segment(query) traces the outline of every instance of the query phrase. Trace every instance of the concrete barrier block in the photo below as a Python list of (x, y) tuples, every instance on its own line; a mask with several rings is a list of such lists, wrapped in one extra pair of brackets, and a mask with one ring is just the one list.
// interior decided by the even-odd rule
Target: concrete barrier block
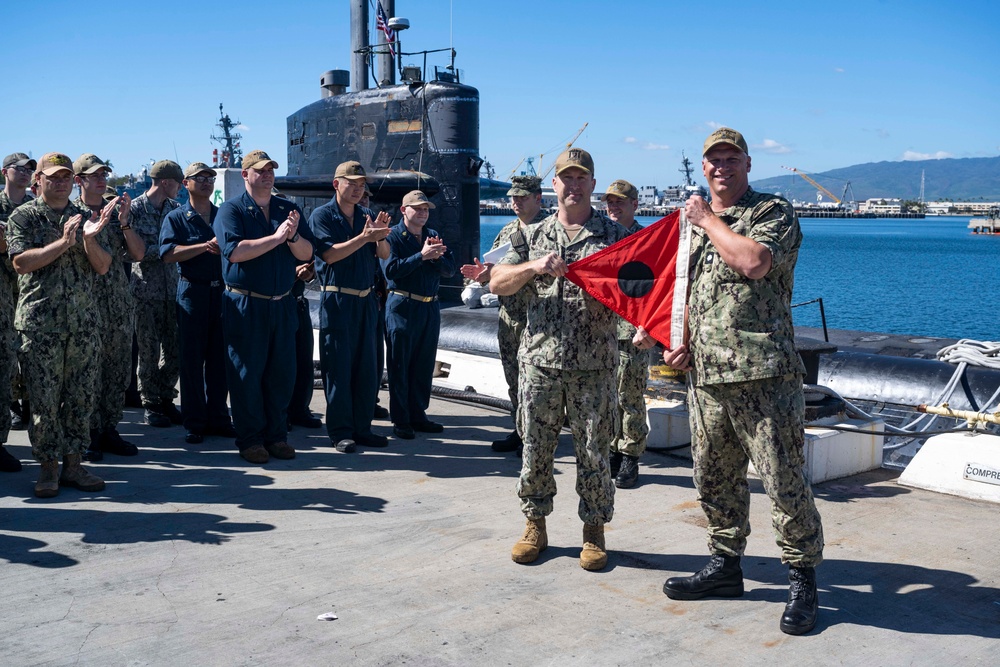
[(901, 475), (898, 481), (901, 485), (929, 490), (972, 499), (1000, 503), (1000, 436), (988, 434), (974, 434), (953, 433), (937, 435), (928, 438)]

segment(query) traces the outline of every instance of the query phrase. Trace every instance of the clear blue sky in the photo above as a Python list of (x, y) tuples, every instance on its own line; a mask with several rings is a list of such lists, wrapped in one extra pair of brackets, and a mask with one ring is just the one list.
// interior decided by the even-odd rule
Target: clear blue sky
[[(523, 156), (546, 152), (545, 165), (586, 121), (590, 125), (577, 143), (595, 156), (599, 189), (617, 177), (660, 187), (675, 184), (682, 149), (697, 162), (704, 137), (720, 123), (742, 130), (750, 144), (754, 179), (784, 174), (781, 164), (815, 172), (859, 163), (935, 157), (985, 157), (1000, 154), (1000, 4), (994, 0), (931, 1), (878, 0), (831, 2), (782, 2), (560, 1), (396, 0), (396, 15), (408, 18), (413, 28), (403, 33), (405, 51), (448, 47), (451, 32), (464, 82), (480, 89), (480, 152), (504, 178)], [(230, 3), (190, 2), (154, 9), (151, 3), (30, 2), (13, 0), (2, 5), (6, 52), (0, 153), (94, 152), (113, 161), (118, 173), (135, 171), (151, 159), (210, 160), (219, 101), (243, 126), (243, 149), (263, 148), (286, 167), (286, 115), (319, 98), (318, 76), (327, 69), (350, 69), (347, 0)]]

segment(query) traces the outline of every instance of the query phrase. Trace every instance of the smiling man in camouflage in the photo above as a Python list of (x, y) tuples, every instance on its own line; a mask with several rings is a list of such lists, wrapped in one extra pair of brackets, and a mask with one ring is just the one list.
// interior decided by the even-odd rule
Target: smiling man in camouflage
[(695, 483), (708, 523), (710, 562), (694, 576), (669, 578), (662, 589), (671, 599), (692, 600), (707, 597), (740, 597), (744, 591), (741, 559), (750, 533), (748, 463), (752, 461), (771, 503), (773, 525), (784, 563), (789, 566), (790, 595), (778, 627), (787, 634), (804, 634), (815, 627), (818, 609), (815, 567), (822, 561), (823, 531), (811, 491), (804, 475), (804, 432), (803, 365), (795, 350), (790, 304), (795, 266), (802, 237), (796, 215), (789, 202), (778, 196), (753, 191), (748, 182), (751, 161), (744, 136), (728, 127), (713, 132), (704, 143), (702, 167), (712, 195), (711, 205), (697, 195), (689, 198), (684, 209), (692, 226), (687, 344), (664, 353), (664, 361), (676, 369), (693, 372), (689, 396)]
[(608, 464), (609, 445), (616, 431), (614, 370), (617, 363), (616, 315), (566, 278), (568, 265), (625, 238), (624, 229), (590, 206), (595, 184), (593, 159), (587, 151), (575, 147), (562, 153), (556, 161), (553, 183), (558, 203), (558, 212), (527, 228), (523, 243), (517, 243), (491, 271), (490, 289), (497, 295), (513, 295), (523, 288), (528, 294), (526, 326), (518, 355), (520, 363), (518, 430), (523, 440), (523, 463), (517, 491), (527, 523), (523, 537), (512, 547), (511, 558), (518, 563), (532, 563), (547, 546), (546, 516), (552, 513), (556, 489), (553, 468), (559, 433), (566, 418), (572, 431), (577, 461), (578, 513), (584, 524), (580, 566), (588, 570), (601, 570), (607, 563), (603, 525), (613, 518), (615, 489)]
[[(98, 236), (113, 214), (117, 201), (107, 204), (97, 217), (69, 201), (73, 183), (72, 161), (61, 153), (47, 153), (39, 160), (35, 174), (41, 196), (17, 208), (8, 219), (8, 249), (19, 278), (20, 292), (14, 324), (22, 336), (19, 356), (33, 410), (29, 433), (33, 454), (42, 467), (34, 492), (38, 498), (56, 497), (62, 484), (91, 492), (104, 490), (104, 481), (84, 469), (80, 463), (89, 443), (90, 418), (98, 370), (100, 343), (98, 310), (94, 295), (94, 278), (107, 272), (111, 262), (110, 252), (99, 244)], [(64, 467), (59, 474), (60, 458)]]

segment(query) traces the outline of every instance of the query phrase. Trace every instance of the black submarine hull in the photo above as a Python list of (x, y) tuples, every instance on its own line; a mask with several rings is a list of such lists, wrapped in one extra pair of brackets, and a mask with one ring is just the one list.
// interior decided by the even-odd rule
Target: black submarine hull
[[(306, 216), (332, 198), (332, 176), (338, 163), (357, 159), (368, 171), (373, 202), (399, 220), (398, 208), (405, 193), (415, 189), (423, 190), (435, 206), (427, 225), (437, 230), (461, 266), (479, 255), (480, 237), (479, 231), (480, 171), (483, 161), (479, 156), (479, 93), (475, 88), (452, 81), (429, 81), (386, 86), (324, 97), (290, 115), (287, 120), (288, 164), (287, 176), (276, 179), (276, 188), (296, 202)], [(455, 302), (459, 297), (462, 278), (459, 274), (443, 282), (442, 300)]]

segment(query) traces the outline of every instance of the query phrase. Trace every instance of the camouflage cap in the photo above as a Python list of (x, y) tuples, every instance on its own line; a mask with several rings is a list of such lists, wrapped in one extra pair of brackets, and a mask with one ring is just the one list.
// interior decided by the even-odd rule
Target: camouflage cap
[(42, 156), (37, 165), (37, 172), (49, 176), (64, 170), (72, 172), (73, 163), (65, 154), (50, 152)]
[(408, 206), (427, 205), (430, 209), (434, 209), (435, 205), (429, 201), (426, 195), (422, 191), (414, 190), (405, 195), (402, 201), (402, 206)]
[(337, 168), (333, 178), (345, 178), (351, 180), (363, 179), (367, 181), (367, 175), (363, 166), (358, 161), (349, 161), (341, 163)]
[(105, 192), (103, 196), (105, 201), (109, 201), (113, 199), (118, 196), (117, 189), (113, 185), (107, 184)]
[(364, 189), (364, 196), (368, 197), (372, 197), (372, 192), (367, 182), (366, 183)]
[(217, 175), (216, 171), (203, 162), (193, 162), (184, 171), (184, 178), (189, 178), (205, 172), (209, 173), (213, 176)]
[(169, 160), (160, 160), (153, 164), (149, 172), (150, 177), (154, 179), (167, 179), (179, 182), (183, 181), (183, 174), (180, 165), (173, 161)]
[(555, 174), (558, 175), (567, 169), (575, 167), (587, 171), (590, 175), (594, 176), (594, 162), (592, 156), (585, 150), (578, 148), (570, 148), (560, 154), (556, 161), (555, 168)]
[(512, 185), (506, 194), (509, 196), (525, 196), (533, 194), (539, 194), (542, 192), (541, 183), (541, 178), (536, 176), (516, 176), (511, 179)]
[(638, 200), (638, 192), (636, 187), (626, 180), (620, 179), (613, 181), (608, 187), (602, 198), (605, 202), (609, 196), (615, 196), (631, 200)]
[(748, 146), (742, 134), (735, 130), (727, 127), (723, 127), (716, 130), (708, 136), (704, 143), (703, 150), (703, 156), (709, 152), (712, 148), (720, 144), (726, 144), (734, 147), (749, 155)]
[(36, 169), (37, 165), (36, 161), (23, 153), (14, 153), (5, 157), (2, 164), (2, 168), (5, 169), (16, 166), (24, 166), (33, 170)]
[(241, 164), (242, 170), (251, 169), (261, 169), (269, 163), (275, 170), (279, 167), (278, 163), (269, 157), (269, 156), (264, 150), (253, 150), (244, 157)]
[(77, 175), (85, 175), (95, 173), (102, 170), (112, 171), (108, 165), (96, 155), (91, 153), (87, 153), (82, 155), (73, 162), (73, 172)]

